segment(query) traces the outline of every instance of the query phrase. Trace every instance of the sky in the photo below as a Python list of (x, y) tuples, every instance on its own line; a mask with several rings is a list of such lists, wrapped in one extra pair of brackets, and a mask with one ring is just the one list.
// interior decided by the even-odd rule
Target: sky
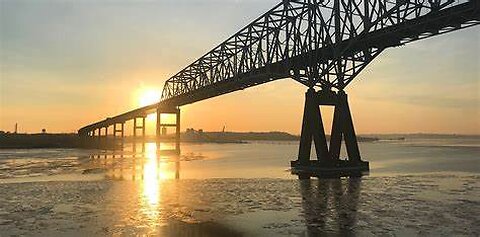
[[(44, 128), (49, 132), (74, 132), (84, 125), (137, 108), (144, 103), (145, 94), (160, 94), (165, 80), (220, 43), (276, 4), (278, 0), (31, 0), (0, 0), (0, 130), (12, 131), (17, 122), (20, 132), (36, 133)], [(357, 133), (363, 134), (380, 133), (435, 133), (480, 134), (480, 31), (480, 27), (473, 27), (386, 50), (359, 75), (347, 88)], [(283, 131), (300, 134), (305, 87), (289, 78), (181, 107), (183, 128), (201, 128), (208, 131), (219, 131), (226, 125), (227, 131)], [(323, 110), (328, 134), (331, 121), (331, 107)]]

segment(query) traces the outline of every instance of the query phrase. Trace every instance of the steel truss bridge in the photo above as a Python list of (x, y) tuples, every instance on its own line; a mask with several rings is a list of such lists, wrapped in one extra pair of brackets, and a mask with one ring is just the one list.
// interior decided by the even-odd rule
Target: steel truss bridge
[[(480, 24), (480, 0), (283, 0), (267, 12), (207, 53), (167, 80), (163, 88), (161, 101), (81, 128), (78, 133), (83, 136), (101, 137), (103, 128), (108, 136), (108, 127), (113, 126), (113, 136), (118, 133), (124, 134), (124, 123), (129, 120), (135, 120), (134, 133), (141, 128), (145, 135), (143, 122), (148, 114), (157, 113), (157, 135), (161, 135), (162, 131), (161, 127), (175, 126), (178, 140), (180, 131), (179, 124), (180, 106), (188, 104), (284, 78), (290, 78), (306, 86), (307, 90), (298, 161), (291, 162), (293, 166), (324, 168), (341, 167), (352, 168), (350, 164), (364, 164), (360, 157), (353, 124), (344, 88), (351, 83), (364, 68), (386, 49), (423, 39)], [(319, 105), (330, 105), (335, 107), (330, 146), (327, 145)], [(177, 122), (173, 124), (163, 124), (159, 118), (162, 113), (177, 113)], [(342, 162), (339, 157), (342, 138), (344, 138), (349, 158)], [(313, 139), (318, 160), (310, 160), (310, 150)], [(138, 118), (143, 119), (141, 125), (137, 126)]]

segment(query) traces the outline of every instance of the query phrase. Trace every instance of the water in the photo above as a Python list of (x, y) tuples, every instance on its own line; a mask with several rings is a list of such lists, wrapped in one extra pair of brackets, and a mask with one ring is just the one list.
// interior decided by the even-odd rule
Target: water
[(297, 142), (253, 142), (246, 144), (183, 144), (180, 157), (170, 151), (172, 144), (160, 144), (160, 150), (155, 143), (138, 144), (134, 150), (131, 144), (122, 151), (56, 149), (0, 150), (0, 236), (26, 235), (35, 236), (93, 236), (116, 235), (199, 236), (254, 236), (385, 235), (408, 236), (416, 235), (439, 236), (478, 236), (480, 232), (480, 138), (446, 138), (412, 137), (397, 141), (388, 140), (360, 144), (363, 158), (370, 161), (371, 169), (369, 176), (359, 178), (297, 180), (289, 171), (289, 163), (296, 155), (298, 147)]

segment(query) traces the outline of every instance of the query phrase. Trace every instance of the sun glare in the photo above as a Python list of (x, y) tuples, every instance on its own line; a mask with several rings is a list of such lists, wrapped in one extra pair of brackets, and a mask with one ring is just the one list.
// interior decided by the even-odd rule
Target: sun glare
[(142, 186), (143, 190), (142, 195), (147, 204), (145, 208), (147, 211), (149, 210), (153, 213), (156, 209), (160, 201), (160, 195), (162, 182), (169, 179), (173, 179), (175, 177), (175, 173), (172, 172), (167, 162), (160, 160), (160, 156), (159, 151), (156, 143), (145, 143), (145, 162), (143, 165), (143, 181)]
[(159, 91), (158, 90), (150, 89), (146, 89), (140, 93), (140, 96), (139, 100), (140, 106), (147, 106), (156, 103), (160, 101), (161, 95)]

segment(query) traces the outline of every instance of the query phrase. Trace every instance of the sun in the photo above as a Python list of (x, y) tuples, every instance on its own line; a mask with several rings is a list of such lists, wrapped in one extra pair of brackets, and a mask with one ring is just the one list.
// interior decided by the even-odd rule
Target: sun
[(153, 104), (154, 104), (160, 101), (161, 95), (159, 91), (154, 89), (145, 89), (140, 93), (139, 102), (140, 106), (147, 106)]

